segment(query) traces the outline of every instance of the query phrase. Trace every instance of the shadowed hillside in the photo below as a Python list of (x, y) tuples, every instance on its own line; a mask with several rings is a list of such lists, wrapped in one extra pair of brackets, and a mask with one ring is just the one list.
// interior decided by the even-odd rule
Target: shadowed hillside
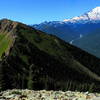
[[(10, 43), (7, 42), (3, 44), (2, 42), (3, 46), (1, 44), (0, 47), (1, 49), (5, 45), (6, 45), (4, 49), (0, 52), (1, 56), (0, 67), (0, 86), (1, 90), (16, 88), (24, 89), (24, 88), (40, 90), (40, 89), (44, 89), (51, 90), (51, 89), (56, 90), (73, 90), (88, 91), (86, 90), (93, 91), (100, 91), (100, 72), (99, 74), (100, 68), (100, 59), (96, 58), (96, 57), (91, 55), (86, 52), (67, 43), (60, 39), (55, 36), (46, 34), (43, 32), (37, 30), (26, 25), (16, 22), (11, 21), (6, 19), (0, 21), (0, 34), (2, 38), (1, 41), (7, 41), (10, 40)], [(9, 35), (9, 37), (5, 37)]]

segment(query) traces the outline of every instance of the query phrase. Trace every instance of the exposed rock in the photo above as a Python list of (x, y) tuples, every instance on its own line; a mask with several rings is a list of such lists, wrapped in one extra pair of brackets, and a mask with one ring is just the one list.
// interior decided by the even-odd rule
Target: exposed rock
[(15, 89), (13, 90), (9, 90), (1, 92), (2, 95), (0, 96), (0, 100), (100, 100), (100, 94), (98, 93), (92, 93), (84, 92), (80, 92), (66, 91), (67, 92), (59, 91), (49, 91), (43, 90), (39, 91), (29, 90), (25, 89), (27, 90), (19, 90)]

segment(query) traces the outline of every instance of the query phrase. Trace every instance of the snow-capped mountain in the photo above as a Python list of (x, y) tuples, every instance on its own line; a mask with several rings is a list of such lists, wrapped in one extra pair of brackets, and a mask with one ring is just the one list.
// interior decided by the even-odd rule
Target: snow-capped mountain
[(83, 14), (83, 15), (76, 17), (75, 17), (71, 19), (66, 19), (63, 21), (52, 21), (48, 22), (46, 21), (39, 24), (36, 24), (32, 26), (35, 27), (35, 28), (50, 34), (56, 35), (57, 36), (68, 42), (73, 41), (75, 39), (81, 38), (80, 37), (80, 33), (83, 36), (87, 34), (91, 33), (91, 31), (95, 30), (99, 28), (100, 28), (100, 7), (97, 7), (88, 12)]
[[(97, 56), (98, 55), (98, 52), (94, 52), (94, 49), (95, 51), (100, 51), (100, 48), (99, 47), (100, 47), (100, 31), (97, 31), (97, 30), (100, 30), (100, 7), (97, 7), (88, 12), (83, 14), (83, 15), (77, 17), (75, 17), (71, 19), (66, 19), (64, 21), (50, 21), (50, 22), (44, 22), (36, 25), (33, 25), (33, 27), (35, 27), (37, 29), (41, 30), (42, 31), (46, 32), (46, 33), (55, 35), (58, 36), (60, 38), (70, 43), (69, 43), (79, 47), (79, 48), (81, 48), (87, 51), (86, 51), (95, 55), (100, 58), (100, 55), (99, 56)], [(85, 41), (82, 41), (82, 44), (81, 44), (81, 42), (77, 42), (79, 40), (81, 41), (81, 39)], [(92, 32), (94, 32), (95, 34), (92, 35)], [(98, 42), (98, 49), (96, 45), (97, 45)], [(84, 40), (84, 37), (86, 37), (86, 39)], [(90, 37), (94, 37), (94, 38), (90, 38)], [(85, 43), (87, 43), (88, 45), (86, 45)], [(82, 44), (85, 44), (84, 46)], [(93, 46), (96, 48), (93, 48)], [(90, 42), (88, 40), (90, 40)], [(96, 43), (95, 41), (97, 41)], [(74, 42), (76, 43), (74, 44)], [(86, 46), (88, 47), (86, 48)], [(86, 49), (84, 49), (85, 47)], [(89, 48), (88, 50), (87, 48)], [(79, 43), (80, 43), (80, 46)], [(91, 35), (92, 35), (92, 36)], [(76, 42), (75, 42), (76, 41)], [(91, 49), (91, 50), (90, 50)]]
[(86, 13), (81, 16), (75, 17), (71, 19), (65, 19), (64, 22), (78, 23), (84, 23), (91, 22), (95, 23), (96, 22), (100, 22), (100, 7), (97, 7), (95, 8), (90, 11)]

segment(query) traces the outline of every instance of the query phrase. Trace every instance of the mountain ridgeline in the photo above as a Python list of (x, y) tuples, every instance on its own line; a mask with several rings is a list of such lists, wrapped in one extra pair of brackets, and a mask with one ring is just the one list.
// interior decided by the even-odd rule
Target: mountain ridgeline
[(80, 33), (76, 31), (75, 32), (75, 28), (74, 30), (72, 25), (71, 27), (70, 25), (65, 23), (65, 22), (56, 21), (53, 21), (49, 22), (44, 22), (40, 24), (38, 24), (31, 26), (37, 29), (47, 33), (50, 34), (56, 35), (58, 37), (68, 42), (70, 42), (70, 41), (75, 39), (79, 37)]
[(0, 21), (0, 73), (0, 90), (13, 89), (13, 88), (24, 89), (28, 88), (29, 89), (39, 90), (43, 89), (50, 90), (70, 90), (89, 91), (91, 92), (96, 91), (100, 91), (100, 59), (99, 59), (92, 55), (76, 47), (69, 44), (53, 35), (49, 35), (44, 33), (44, 32), (37, 30), (31, 27), (21, 23), (12, 21), (10, 20), (4, 19)]
[(100, 7), (97, 7), (93, 9), (88, 12), (85, 13), (80, 16), (77, 16), (70, 19), (66, 19), (63, 21), (55, 21), (45, 22), (35, 25), (32, 26), (35, 27), (35, 28), (47, 33), (55, 35), (60, 38), (67, 42), (68, 42), (80, 48), (85, 50), (90, 53), (100, 58), (100, 52), (99, 54), (100, 48), (100, 44), (99, 40), (100, 34)]

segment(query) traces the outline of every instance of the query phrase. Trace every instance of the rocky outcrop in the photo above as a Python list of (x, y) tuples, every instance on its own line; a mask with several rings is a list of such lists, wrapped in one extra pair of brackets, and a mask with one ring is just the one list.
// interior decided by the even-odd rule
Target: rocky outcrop
[(19, 90), (13, 89), (15, 90), (10, 90), (4, 91), (0, 93), (0, 100), (100, 100), (100, 94), (98, 93), (81, 92), (77, 92), (67, 91), (66, 92), (60, 91), (49, 91), (43, 90), (39, 91), (29, 90), (25, 89), (27, 90)]

